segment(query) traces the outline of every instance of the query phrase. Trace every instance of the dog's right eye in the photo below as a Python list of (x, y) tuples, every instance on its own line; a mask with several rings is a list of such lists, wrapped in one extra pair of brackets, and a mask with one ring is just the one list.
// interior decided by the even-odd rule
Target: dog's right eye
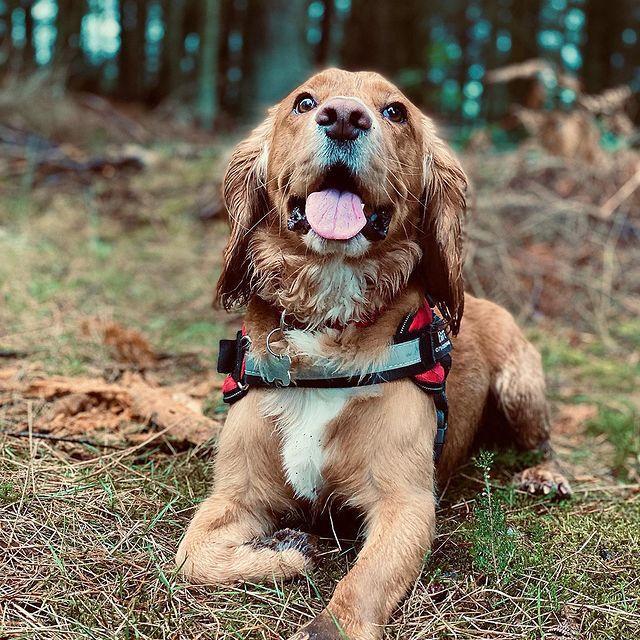
[(310, 111), (316, 107), (317, 103), (313, 97), (309, 93), (304, 93), (297, 97), (294, 106), (294, 112), (300, 114)]

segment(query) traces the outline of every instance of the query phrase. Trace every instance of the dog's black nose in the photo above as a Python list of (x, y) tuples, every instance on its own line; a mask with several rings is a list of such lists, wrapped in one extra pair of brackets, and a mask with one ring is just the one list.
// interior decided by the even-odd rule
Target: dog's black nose
[(356, 139), (361, 132), (368, 131), (372, 125), (372, 121), (364, 106), (356, 100), (345, 98), (333, 98), (324, 104), (318, 111), (315, 118), (318, 125), (324, 128), (326, 135), (332, 139), (344, 141)]

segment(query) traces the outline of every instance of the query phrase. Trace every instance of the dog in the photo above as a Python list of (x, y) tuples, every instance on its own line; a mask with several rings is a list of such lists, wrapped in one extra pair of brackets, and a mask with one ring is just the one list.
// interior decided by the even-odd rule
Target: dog
[[(392, 84), (377, 73), (330, 69), (315, 75), (269, 111), (266, 119), (233, 152), (222, 186), (231, 226), (216, 294), (226, 309), (246, 305), (243, 331), (225, 349), (231, 362), (225, 392), (232, 403), (219, 440), (213, 493), (200, 505), (177, 551), (177, 565), (190, 581), (207, 584), (283, 579), (305, 574), (314, 566), (313, 542), (306, 533), (278, 528), (285, 515), (304, 509), (319, 513), (330, 503), (344, 505), (362, 514), (366, 538), (354, 566), (337, 584), (326, 609), (293, 636), (296, 640), (380, 639), (384, 625), (417, 576), (435, 533), (436, 490), (468, 457), (489, 405), (500, 410), (511, 443), (527, 450), (544, 450), (543, 462), (519, 475), (519, 485), (530, 493), (570, 495), (571, 487), (558, 468), (549, 444), (549, 420), (541, 358), (504, 308), (463, 293), (462, 229), (467, 178), (456, 156), (437, 134), (434, 124)], [(417, 375), (410, 365), (404, 376), (384, 378), (398, 349), (416, 349), (416, 341), (398, 341), (399, 328), (422, 317), (422, 328), (406, 335), (424, 336), (433, 350), (451, 351), (452, 361), (435, 354)], [(447, 369), (448, 418), (439, 405)], [(442, 448), (438, 461), (433, 460), (436, 445)], [(316, 371), (311, 384), (302, 374)], [(446, 428), (446, 443), (435, 442)]]

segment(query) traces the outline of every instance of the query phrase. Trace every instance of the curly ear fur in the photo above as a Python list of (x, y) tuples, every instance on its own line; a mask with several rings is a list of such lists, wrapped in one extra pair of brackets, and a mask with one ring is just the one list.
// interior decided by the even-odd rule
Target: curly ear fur
[(462, 228), (463, 218), (466, 208), (466, 196), (467, 178), (459, 162), (449, 148), (436, 134), (434, 124), (426, 117), (424, 121), (425, 149), (425, 188), (423, 196), (424, 206), (422, 228), (423, 235), (422, 240), (423, 255), (421, 269), (422, 276), (426, 290), (440, 306), (453, 334), (458, 332), (464, 305), (464, 294), (462, 248)]
[(266, 191), (265, 187), (267, 163), (272, 125), (272, 118), (270, 115), (265, 121), (253, 130), (249, 137), (238, 145), (233, 152), (223, 180), (223, 199), (229, 215), (230, 228), (230, 236), (223, 254), (223, 265), (222, 272), (218, 281), (216, 299), (228, 310), (247, 303), (252, 291), (253, 267), (249, 252), (250, 233), (266, 214), (268, 210)]

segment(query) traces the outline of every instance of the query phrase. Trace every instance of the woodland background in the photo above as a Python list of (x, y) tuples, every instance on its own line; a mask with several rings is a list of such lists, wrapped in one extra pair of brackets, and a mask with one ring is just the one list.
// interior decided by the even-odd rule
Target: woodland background
[(207, 494), (217, 436), (225, 414), (215, 367), (218, 340), (236, 332), (241, 317), (212, 307), (212, 295), (228, 230), (219, 184), (231, 148), (263, 113), (314, 69), (329, 65), (380, 70), (434, 117), (470, 176), (465, 275), (467, 290), (507, 306), (542, 354), (553, 418), (553, 440), (576, 495), (561, 504), (552, 493), (535, 499), (512, 488), (512, 475), (533, 461), (511, 449), (478, 453), (451, 484), (439, 488), (438, 533), (421, 575), (394, 616), (385, 639), (618, 640), (637, 637), (640, 620), (640, 2), (636, 0), (523, 0), (375, 1), (355, 0), (0, 0), (0, 637), (46, 639), (230, 638), (284, 639), (322, 607), (340, 576), (353, 564), (360, 541), (322, 531), (322, 569), (294, 582), (209, 589), (183, 583), (172, 564), (176, 548), (196, 505)]
[[(623, 83), (637, 91), (640, 86), (640, 4), (635, 0), (455, 0), (449, 2), (341, 0), (33, 0), (4, 0), (0, 5), (0, 74), (22, 74), (49, 68), (67, 88), (155, 106), (169, 99), (194, 112), (202, 125), (210, 128), (215, 121), (255, 115), (263, 106), (273, 103), (306, 78), (314, 68), (336, 65), (349, 69), (375, 69), (391, 77), (419, 104), (457, 121), (494, 120), (505, 114), (514, 99), (532, 106), (570, 108), (580, 90), (593, 94)], [(549, 72), (542, 78), (547, 95), (531, 95), (525, 81), (506, 88), (487, 83), (487, 70), (542, 57), (568, 77), (565, 82)]]

